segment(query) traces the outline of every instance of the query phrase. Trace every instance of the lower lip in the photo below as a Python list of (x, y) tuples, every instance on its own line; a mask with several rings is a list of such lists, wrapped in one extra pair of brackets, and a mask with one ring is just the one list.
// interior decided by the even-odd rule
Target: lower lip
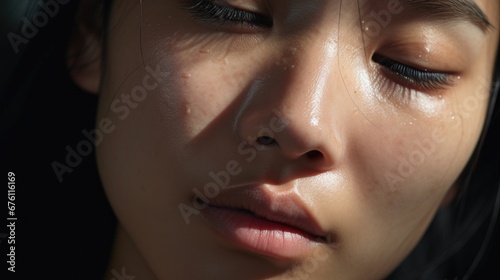
[(305, 256), (309, 253), (316, 247), (320, 245), (319, 238), (293, 227), (260, 218), (248, 213), (232, 209), (213, 207), (209, 207), (202, 211), (206, 221), (217, 231), (228, 240), (237, 246), (259, 254), (277, 258), (288, 259), (293, 259)]

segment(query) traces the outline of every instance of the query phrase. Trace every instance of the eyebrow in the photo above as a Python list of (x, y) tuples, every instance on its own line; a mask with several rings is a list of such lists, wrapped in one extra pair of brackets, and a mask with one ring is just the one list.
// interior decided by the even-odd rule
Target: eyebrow
[(464, 21), (469, 22), (478, 27), (485, 33), (492, 25), (480, 7), (472, 0), (399, 0), (403, 7), (411, 9), (411, 13), (420, 18), (436, 21), (446, 22), (459, 21)]

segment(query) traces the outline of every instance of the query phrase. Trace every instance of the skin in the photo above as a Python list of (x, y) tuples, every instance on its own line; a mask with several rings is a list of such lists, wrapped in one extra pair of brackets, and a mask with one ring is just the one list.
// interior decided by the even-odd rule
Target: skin
[[(410, 19), (411, 11), (404, 11), (376, 36), (364, 34), (359, 22), (369, 19), (369, 11), (382, 9), (369, 1), (347, 1), (269, 1), (229, 1), (232, 5), (269, 15), (271, 10), (275, 21), (272, 30), (202, 21), (180, 7), (180, 1), (127, 1), (116, 2), (111, 15), (106, 62), (81, 75), (73, 73), (75, 83), (100, 95), (98, 121), (109, 119), (114, 130), (106, 134), (97, 151), (99, 171), (110, 202), (119, 220), (119, 227), (109, 271), (125, 268), (127, 274), (142, 279), (301, 279), (305, 275), (312, 279), (381, 279), (391, 271), (412, 251), (441, 205), (453, 197), (454, 184), (470, 157), (480, 135), (485, 116), (489, 84), (498, 42), (498, 28), (484, 32), (467, 22), (447, 24)], [(333, 243), (320, 245), (311, 253), (291, 261), (268, 257), (233, 246), (205, 225), (199, 215), (189, 215), (189, 225), (179, 210), (181, 204), (192, 206), (193, 188), (200, 188), (212, 180), (208, 173), (224, 170), (230, 161), (237, 161), (242, 172), (230, 178), (231, 191), (238, 192), (257, 182), (276, 194), (292, 194), (299, 198), (323, 231), (335, 236)], [(370, 59), (374, 53), (385, 54), (394, 60), (442, 72), (452, 73), (452, 84), (439, 89), (407, 89), (396, 76), (388, 74)], [(252, 144), (256, 137), (278, 115), (287, 127), (273, 136), (279, 145), (262, 147), (254, 143), (255, 157), (240, 153), (237, 147), (244, 142)], [(134, 87), (144, 85), (144, 77), (150, 75), (147, 67), (160, 69), (164, 76), (160, 81), (148, 80), (150, 87), (144, 100), (127, 99)], [(494, 26), (499, 27), (499, 1), (476, 0)], [(128, 115), (116, 108), (126, 105), (130, 110)]]

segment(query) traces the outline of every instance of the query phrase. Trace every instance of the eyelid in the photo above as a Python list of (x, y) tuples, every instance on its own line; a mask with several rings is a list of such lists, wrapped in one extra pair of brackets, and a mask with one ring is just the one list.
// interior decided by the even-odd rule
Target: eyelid
[(226, 0), (212, 0), (214, 1), (210, 1), (215, 5), (222, 6), (227, 6), (234, 9), (257, 14), (261, 14), (258, 5), (254, 2), (256, 1), (246, 1)]
[(386, 63), (391, 63), (406, 67), (409, 69), (417, 71), (428, 74), (450, 75), (453, 75), (450, 73), (445, 72), (447, 71), (436, 71), (423, 67), (415, 66), (412, 64), (408, 63), (404, 61), (397, 61), (399, 60), (392, 59), (386, 56), (375, 53), (372, 59), (373, 61), (383, 65)]
[(220, 1), (206, 0), (191, 0), (186, 2), (185, 9), (191, 12), (200, 19), (212, 21), (215, 23), (233, 23), (248, 24), (251, 28), (264, 27), (271, 28), (273, 24), (272, 19), (260, 13), (246, 10), (227, 4), (227, 5), (216, 3)]

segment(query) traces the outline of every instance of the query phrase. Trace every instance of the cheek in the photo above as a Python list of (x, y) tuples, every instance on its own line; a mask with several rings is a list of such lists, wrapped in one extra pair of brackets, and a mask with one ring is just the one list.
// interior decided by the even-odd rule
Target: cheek
[(381, 205), (388, 204), (405, 209), (409, 205), (423, 202), (435, 205), (457, 178), (465, 166), (476, 144), (482, 129), (489, 95), (488, 82), (470, 78), (442, 95), (419, 93), (414, 94), (412, 98), (404, 102), (381, 89), (374, 83), (370, 83), (369, 74), (357, 73), (346, 73), (345, 76), (358, 78), (347, 80), (348, 84), (356, 85), (348, 89), (356, 108), (347, 114), (351, 125), (346, 133), (348, 164), (352, 171), (349, 177), (360, 187), (359, 195), (372, 204)]
[[(464, 115), (454, 114), (454, 106), (444, 106), (439, 115), (429, 118), (416, 118), (409, 122), (401, 122), (397, 120), (381, 120), (375, 117), (372, 124), (354, 130), (352, 138), (352, 160), (353, 180), (358, 181), (358, 186), (365, 185), (358, 193), (373, 205), (384, 205), (411, 210), (410, 205), (421, 207), (421, 203), (434, 206), (439, 203), (441, 198), (456, 179), (465, 166), (475, 146), (481, 130), (482, 118), (482, 108), (467, 120)], [(358, 177), (363, 174), (364, 180)]]
[[(444, 196), (461, 172), (474, 148), (480, 130), (471, 128), (472, 123), (481, 123), (481, 109), (471, 119), (464, 119), (462, 124), (451, 123), (440, 114), (430, 119), (423, 118), (406, 125), (392, 119), (383, 118), (379, 115), (367, 116), (371, 122), (367, 122), (364, 115), (350, 121), (359, 125), (352, 125), (349, 130), (349, 148), (346, 154), (350, 155), (344, 164), (343, 183), (348, 187), (332, 191), (327, 196), (323, 190), (322, 196), (313, 199), (320, 210), (328, 209), (330, 215), (324, 216), (324, 224), (332, 220), (331, 215), (335, 216), (335, 224), (331, 224), (332, 228), (342, 229), (344, 239), (340, 243), (345, 245), (337, 251), (347, 254), (357, 260), (355, 264), (346, 263), (344, 267), (366, 267), (377, 271), (382, 268), (373, 264), (373, 259), (378, 258), (390, 267), (391, 263), (395, 266), (416, 244), (432, 219)], [(441, 112), (453, 112), (452, 106), (448, 106)]]
[[(219, 34), (195, 36), (191, 34), (182, 35), (174, 32), (161, 43), (155, 44), (155, 48), (144, 52), (143, 56), (148, 57), (144, 63), (137, 63), (132, 66), (123, 64), (119, 59), (111, 60), (111, 74), (106, 81), (100, 107), (100, 116), (111, 113), (115, 113), (121, 122), (128, 118), (131, 111), (142, 111), (136, 114), (157, 133), (167, 132), (175, 136), (179, 142), (186, 142), (198, 135), (224, 111), (235, 99), (245, 86), (242, 81), (245, 74), (245, 62), (237, 59), (230, 60), (227, 55), (222, 55), (220, 50), (212, 54), (212, 49), (229, 48), (231, 40), (223, 37)], [(147, 92), (138, 97), (137, 87)], [(134, 56), (135, 50), (131, 47), (128, 54)], [(132, 103), (140, 103), (140, 108), (136, 110), (137, 105)]]
[(201, 58), (197, 61), (192, 63), (186, 63), (186, 59), (181, 58), (176, 65), (177, 71), (182, 71), (181, 75), (178, 79), (178, 84), (175, 92), (169, 92), (162, 96), (160, 103), (172, 98), (177, 100), (177, 111), (171, 119), (176, 120), (182, 130), (180, 134), (186, 136), (185, 141), (189, 141), (195, 138), (202, 133), (208, 127), (219, 119), (223, 118), (228, 108), (231, 108), (233, 104), (237, 102), (242, 93), (245, 89), (245, 84), (243, 81), (245, 74), (240, 67), (234, 67), (238, 62), (228, 62), (228, 60), (214, 61), (208, 58)]
[[(234, 118), (224, 116), (241, 95), (247, 86), (248, 77), (252, 75), (248, 60), (242, 60), (235, 56), (221, 55), (220, 47), (228, 47), (230, 40), (217, 34), (198, 38), (176, 34), (173, 39), (168, 39), (161, 49), (145, 52), (145, 57), (151, 57), (143, 64), (133, 67), (129, 65), (123, 66), (119, 57), (114, 56), (110, 57), (110, 73), (105, 83), (99, 107), (98, 119), (109, 118), (115, 128), (113, 132), (105, 136), (104, 140), (98, 147), (98, 159), (101, 174), (111, 201), (115, 201), (117, 212), (132, 210), (134, 205), (140, 208), (142, 199), (148, 199), (160, 209), (163, 205), (176, 205), (185, 198), (181, 197), (182, 190), (189, 190), (193, 186), (183, 184), (186, 178), (191, 178), (190, 170), (195, 166), (200, 153), (193, 152), (189, 147), (206, 138), (203, 134), (213, 130), (213, 126), (220, 123), (219, 119), (229, 120)], [(210, 154), (207, 143), (202, 143), (205, 148), (203, 152)], [(211, 138), (230, 138), (223, 135), (215, 135)], [(134, 49), (130, 47), (129, 52), (134, 53)], [(168, 196), (168, 202), (161, 200)], [(165, 182), (169, 182), (169, 186), (165, 186)], [(177, 209), (171, 213), (179, 213)], [(122, 217), (130, 217), (127, 213)], [(230, 124), (223, 124), (229, 128)], [(158, 213), (163, 211), (150, 211)]]

